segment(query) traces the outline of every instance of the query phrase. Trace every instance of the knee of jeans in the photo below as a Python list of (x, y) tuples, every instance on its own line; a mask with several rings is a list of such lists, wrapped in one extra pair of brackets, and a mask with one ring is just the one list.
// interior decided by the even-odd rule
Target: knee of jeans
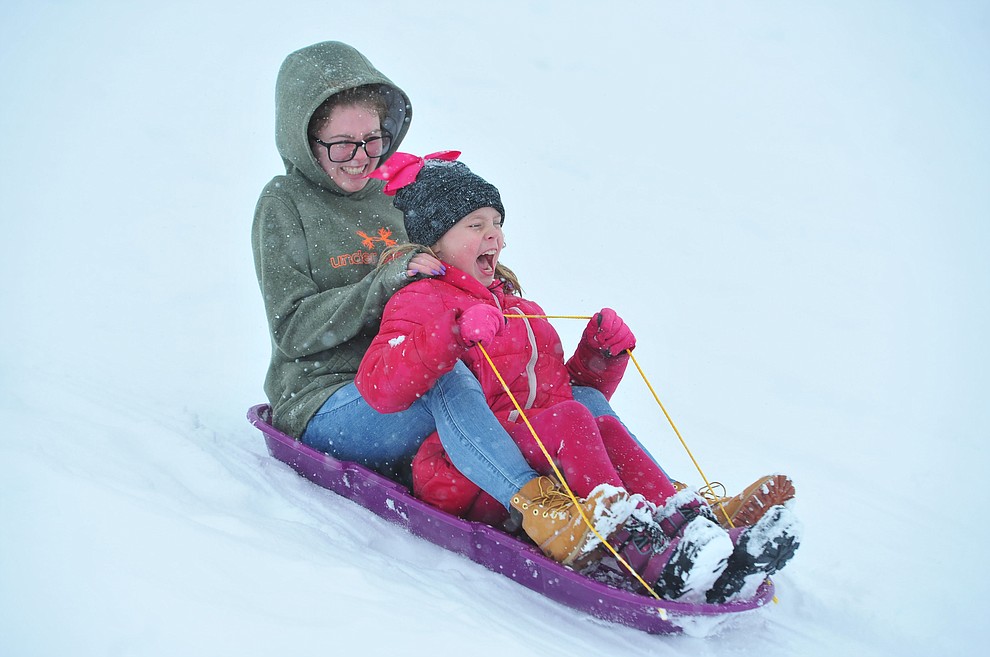
[(573, 389), (573, 396), (575, 400), (589, 409), (595, 417), (605, 415), (615, 415), (615, 412), (602, 392), (592, 387), (583, 387), (575, 386)]
[(434, 387), (442, 391), (445, 396), (451, 396), (459, 393), (478, 394), (484, 396), (480, 382), (463, 362), (458, 361), (453, 370), (440, 377)]
[(572, 391), (575, 399), (581, 402), (598, 401), (607, 402), (603, 393), (599, 390), (593, 387), (587, 386), (573, 386)]
[(471, 381), (473, 386), (480, 388), (480, 383), (474, 374), (463, 361), (458, 361), (450, 372), (446, 374), (443, 378), (466, 379)]

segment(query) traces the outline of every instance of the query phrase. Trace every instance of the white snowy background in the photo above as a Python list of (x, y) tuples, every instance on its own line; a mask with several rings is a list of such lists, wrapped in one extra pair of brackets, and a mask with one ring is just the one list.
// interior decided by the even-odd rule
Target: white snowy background
[[(990, 320), (990, 7), (959, 0), (608, 2), (190, 2), (15, 0), (4, 5), (0, 25), (0, 655), (547, 655), (977, 655), (987, 636), (986, 491)], [(269, 344), (248, 238), (259, 189), (281, 169), (273, 138), (273, 89), (277, 68), (291, 50), (329, 38), (355, 45), (412, 97), (415, 117), (403, 150), (421, 153), (456, 147), (470, 166), (500, 187), (507, 210), (505, 262), (518, 271), (529, 295), (555, 314), (590, 314), (605, 305), (616, 308), (638, 333), (638, 358), (707, 474), (735, 491), (759, 475), (780, 470), (795, 478), (806, 537), (796, 559), (775, 579), (780, 603), (734, 620), (708, 638), (654, 636), (588, 619), (397, 528), (302, 479), (267, 455), (261, 435), (243, 419), (247, 406), (261, 401)], [(673, 474), (696, 485), (701, 481), (645, 387), (632, 370), (615, 401), (621, 413)], [(559, 332), (573, 345), (582, 323), (560, 321)]]

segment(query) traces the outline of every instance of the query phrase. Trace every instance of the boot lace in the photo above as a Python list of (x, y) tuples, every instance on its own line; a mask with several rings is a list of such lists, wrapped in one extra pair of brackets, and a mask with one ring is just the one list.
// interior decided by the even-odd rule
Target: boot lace
[(719, 503), (723, 503), (728, 499), (726, 487), (720, 482), (714, 481), (698, 489), (698, 494), (712, 507)]
[[(563, 491), (550, 481), (544, 481), (540, 480), (540, 493), (533, 497), (529, 504), (538, 506), (544, 509), (543, 513), (544, 517), (554, 517), (567, 515), (567, 511), (573, 504), (571, 498)], [(535, 508), (533, 513), (539, 513)]]
[(663, 532), (660, 526), (655, 523), (645, 522), (631, 515), (625, 523), (624, 527), (629, 533), (629, 540), (640, 553), (654, 552), (660, 553), (668, 546), (669, 540)]

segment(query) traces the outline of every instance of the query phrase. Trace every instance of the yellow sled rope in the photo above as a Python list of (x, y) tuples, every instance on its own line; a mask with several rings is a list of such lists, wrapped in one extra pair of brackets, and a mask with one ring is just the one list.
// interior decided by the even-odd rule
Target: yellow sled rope
[[(631, 350), (625, 350), (640, 374), (671, 427), (705, 483), (704, 490), (714, 490), (713, 486), (722, 485), (717, 482), (710, 482), (669, 414)], [(540, 315), (506, 314), (506, 318), (568, 319), (591, 320), (593, 316), (565, 315)], [(722, 509), (730, 527), (734, 526), (723, 506)], [(488, 359), (490, 366), (492, 360)], [(506, 387), (506, 392), (511, 395)], [(540, 445), (542, 450), (542, 442)]]
[[(661, 599), (656, 593), (614, 549), (600, 535), (586, 516), (576, 497), (571, 490), (520, 406), (482, 345), (478, 343), (479, 348), (536, 441), (545, 457), (586, 524), (616, 558), (655, 599)], [(705, 484), (701, 490), (713, 491), (717, 486), (723, 486), (718, 482), (710, 482), (701, 467), (634, 355), (627, 349), (626, 351), (665, 417)], [(591, 320), (594, 316), (574, 315), (545, 315), (505, 314), (505, 318), (568, 319)], [(735, 526), (724, 507), (724, 505), (719, 505), (730, 527)], [(778, 602), (776, 595), (772, 598), (774, 603)], [(660, 609), (661, 615), (665, 615), (665, 611)]]
[[(655, 591), (635, 570), (607, 541), (597, 530), (586, 514), (582, 506), (570, 488), (565, 479), (521, 407), (487, 352), (479, 342), (478, 347), (521, 417), (550, 465), (562, 487), (579, 513), (584, 522), (605, 547), (616, 559), (656, 600), (663, 600)], [(662, 617), (666, 617), (666, 612), (661, 608), (659, 612)]]

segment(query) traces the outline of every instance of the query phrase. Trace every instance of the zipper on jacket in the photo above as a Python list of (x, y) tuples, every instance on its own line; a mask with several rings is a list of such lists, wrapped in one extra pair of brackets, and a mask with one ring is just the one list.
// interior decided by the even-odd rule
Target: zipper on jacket
[[(529, 319), (521, 309), (514, 307), (510, 309), (514, 314), (523, 315), (522, 320), (524, 321), (531, 349), (530, 357), (525, 370), (529, 389), (528, 398), (523, 406), (524, 410), (529, 410), (535, 402), (537, 392), (535, 368), (538, 356), (538, 350), (534, 332)], [(512, 410), (509, 415), (509, 420), (515, 422), (519, 416), (518, 410)]]

